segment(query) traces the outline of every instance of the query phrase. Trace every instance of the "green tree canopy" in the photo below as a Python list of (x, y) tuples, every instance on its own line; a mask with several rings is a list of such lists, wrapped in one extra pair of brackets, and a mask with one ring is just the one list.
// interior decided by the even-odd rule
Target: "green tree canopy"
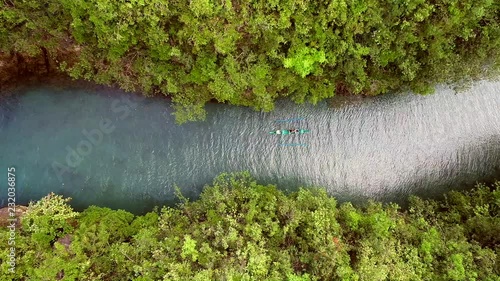
[(250, 0), (227, 1), (197, 0), (188, 1), (144, 0), (117, 1), (95, 0), (82, 1), (62, 0), (37, 1), (31, 0), (11, 0), (0, 3), (0, 50), (7, 53), (12, 52), (28, 57), (38, 55), (43, 49), (54, 60), (54, 64), (74, 78), (82, 78), (105, 84), (115, 84), (126, 90), (143, 92), (148, 95), (161, 94), (173, 96), (179, 122), (204, 118), (204, 104), (211, 100), (252, 107), (258, 110), (273, 110), (275, 99), (286, 96), (299, 103), (307, 101), (314, 103), (341, 93), (376, 95), (398, 90), (413, 90), (419, 93), (429, 93), (436, 83), (466, 83), (472, 80), (497, 76), (500, 64), (500, 6), (495, 0), (412, 0), (314, 1), (290, 0), (276, 1)]
[[(500, 250), (500, 182), (492, 186), (479, 185), (471, 191), (448, 193), (443, 201), (424, 200), (413, 196), (406, 211), (395, 204), (383, 204), (371, 201), (362, 207), (347, 203), (339, 204), (322, 189), (302, 189), (286, 195), (273, 185), (260, 185), (247, 173), (221, 174), (211, 185), (206, 187), (198, 200), (191, 202), (186, 199), (176, 207), (164, 207), (138, 217), (122, 210), (112, 210), (108, 208), (90, 207), (81, 213), (73, 212), (63, 197), (51, 195), (30, 206), (23, 220), (23, 227), (16, 232), (16, 272), (3, 274), (3, 280), (248, 280), (498, 280), (500, 265), (498, 261)], [(0, 261), (3, 272), (8, 272), (8, 230), (4, 228), (0, 230)], [(51, 239), (39, 239), (38, 234), (49, 235)]]

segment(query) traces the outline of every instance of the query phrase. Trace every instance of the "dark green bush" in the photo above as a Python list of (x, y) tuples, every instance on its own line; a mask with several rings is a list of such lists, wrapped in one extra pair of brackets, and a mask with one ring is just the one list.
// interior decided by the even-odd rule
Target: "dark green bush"
[[(4, 274), (1, 280), (135, 280), (387, 280), (498, 280), (500, 244), (498, 238), (500, 219), (500, 182), (491, 187), (480, 185), (468, 192), (450, 192), (444, 201), (423, 200), (413, 196), (408, 211), (402, 211), (396, 204), (384, 205), (372, 201), (362, 208), (346, 203), (339, 205), (321, 189), (308, 190), (304, 189), (286, 196), (273, 185), (264, 186), (257, 183), (246, 173), (220, 175), (211, 186), (206, 187), (199, 201), (185, 202), (175, 208), (165, 207), (142, 216), (136, 216), (121, 210), (116, 211), (106, 208), (90, 207), (82, 213), (74, 213), (60, 196), (51, 195), (30, 206), (21, 230), (18, 230), (16, 239), (17, 265), (15, 274)], [(62, 227), (57, 237), (69, 236), (70, 244), (59, 239), (51, 244), (43, 243), (32, 233), (50, 234)], [(7, 269), (7, 229), (1, 229), (0, 244), (2, 269)]]
[(204, 104), (211, 99), (268, 111), (273, 109), (276, 98), (287, 97), (299, 103), (306, 101), (314, 103), (337, 94), (358, 93), (376, 95), (395, 90), (411, 89), (420, 93), (430, 93), (436, 83), (461, 83), (498, 74), (500, 63), (500, 5), (495, 0), (413, 0), (313, 1), (291, 0), (276, 1), (252, 0), (221, 1), (205, 0), (177, 1), (155, 0), (110, 1), (98, 0), (77, 1), (71, 0), (11, 0), (0, 3), (0, 51), (7, 53), (13, 52), (28, 57), (45, 53), (62, 69), (71, 76), (106, 84), (115, 83), (125, 90), (141, 91), (147, 94), (162, 93), (173, 97), (178, 122), (204, 118)]

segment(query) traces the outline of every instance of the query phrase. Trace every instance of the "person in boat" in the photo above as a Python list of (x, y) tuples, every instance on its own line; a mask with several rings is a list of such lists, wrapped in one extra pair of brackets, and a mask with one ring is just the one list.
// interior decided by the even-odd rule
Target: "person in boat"
[(292, 134), (298, 133), (300, 131), (297, 129), (291, 129), (288, 131)]

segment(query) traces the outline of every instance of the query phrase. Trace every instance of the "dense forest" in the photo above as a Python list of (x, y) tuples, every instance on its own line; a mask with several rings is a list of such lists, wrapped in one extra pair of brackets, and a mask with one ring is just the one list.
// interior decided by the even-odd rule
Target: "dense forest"
[(16, 273), (9, 273), (7, 260), (10, 252), (7, 240), (9, 230), (2, 226), (0, 240), (2, 280), (137, 280), (287, 280), (291, 281), (324, 280), (500, 280), (500, 181), (491, 186), (479, 185), (471, 191), (448, 193), (442, 201), (425, 200), (411, 196), (408, 209), (402, 210), (396, 205), (371, 202), (361, 207), (347, 203), (339, 204), (320, 189), (303, 189), (286, 195), (273, 185), (261, 186), (247, 173), (221, 174), (211, 186), (207, 186), (199, 199), (192, 202), (181, 196), (178, 207), (164, 207), (138, 217), (125, 211), (92, 206), (82, 212), (75, 212), (68, 204), (68, 199), (52, 194), (30, 205), (15, 235)]
[(495, 0), (374, 0), (352, 1), (340, 0), (324, 1), (284, 0), (192, 0), (188, 1), (166, 0), (43, 0), (6, 0), (0, 2), (0, 71), (3, 77), (9, 77), (8, 66), (21, 68), (16, 73), (26, 76), (30, 70), (26, 65), (38, 58), (47, 72), (61, 71), (74, 78), (81, 78), (103, 84), (113, 84), (129, 91), (138, 91), (150, 95), (165, 94), (173, 99), (178, 122), (204, 118), (204, 104), (211, 100), (252, 107), (258, 110), (272, 111), (276, 98), (286, 97), (298, 103), (307, 102), (314, 103), (337, 94), (353, 94), (376, 95), (395, 90), (411, 90), (421, 93), (430, 93), (436, 83), (465, 83), (474, 79), (497, 76), (500, 66), (500, 2)]

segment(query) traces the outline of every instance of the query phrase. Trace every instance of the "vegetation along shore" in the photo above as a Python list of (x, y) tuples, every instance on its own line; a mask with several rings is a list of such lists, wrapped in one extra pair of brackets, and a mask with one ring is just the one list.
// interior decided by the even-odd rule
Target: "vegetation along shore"
[[(0, 280), (201, 280), (422, 280), (498, 280), (500, 273), (500, 181), (488, 187), (480, 184), (470, 191), (448, 193), (443, 201), (435, 201), (411, 197), (408, 209), (402, 210), (396, 205), (370, 202), (363, 206), (354, 206), (350, 203), (339, 204), (320, 189), (303, 189), (287, 195), (272, 185), (261, 186), (247, 173), (218, 175), (211, 186), (207, 186), (199, 199), (191, 203), (180, 195), (181, 203), (176, 207), (162, 207), (139, 217), (125, 211), (92, 206), (81, 212), (75, 212), (68, 204), (68, 199), (53, 194), (31, 204), (22, 217), (22, 226), (16, 230), (16, 253), (18, 257), (15, 273), (5, 273)], [(6, 268), (8, 229), (1, 228), (0, 244), (2, 267)]]
[(483, 0), (391, 1), (387, 0), (343, 1), (251, 1), (247, 0), (227, 1), (195, 0), (190, 1), (140, 0), (127, 1), (12, 0), (0, 2), (0, 88), (22, 77), (54, 75), (61, 72), (71, 77), (89, 80), (99, 84), (112, 84), (129, 91), (141, 92), (147, 95), (167, 95), (172, 97), (178, 122), (203, 119), (205, 115), (204, 104), (212, 100), (268, 111), (273, 109), (275, 99), (285, 96), (299, 103), (307, 101), (313, 103), (340, 94), (378, 95), (391, 91), (412, 90), (418, 93), (430, 93), (436, 83), (466, 83), (474, 79), (497, 77), (500, 64), (500, 6), (497, 1)]

